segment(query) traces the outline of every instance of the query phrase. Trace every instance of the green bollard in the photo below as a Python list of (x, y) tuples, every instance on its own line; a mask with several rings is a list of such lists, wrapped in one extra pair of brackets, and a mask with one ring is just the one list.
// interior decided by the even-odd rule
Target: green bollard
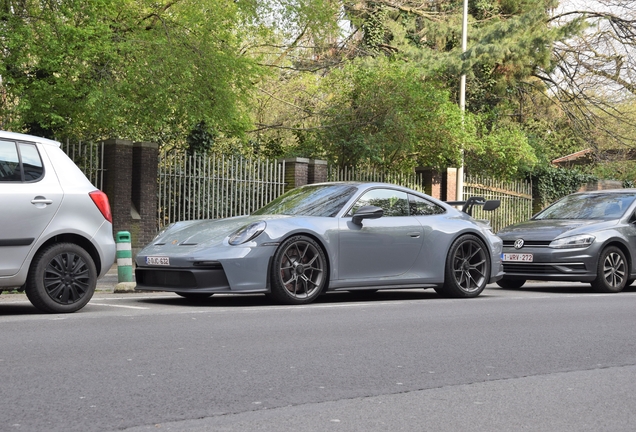
[(116, 233), (116, 245), (117, 253), (116, 251), (118, 275), (118, 282), (133, 282), (132, 261), (131, 238), (130, 232), (125, 231), (121, 231)]

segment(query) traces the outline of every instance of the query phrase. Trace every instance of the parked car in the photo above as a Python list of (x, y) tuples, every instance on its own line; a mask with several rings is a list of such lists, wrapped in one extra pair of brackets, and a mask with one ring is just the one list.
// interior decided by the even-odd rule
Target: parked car
[(23, 290), (34, 306), (42, 311), (52, 313), (65, 313), (77, 311), (87, 304), (94, 292), (97, 279), (108, 271), (115, 259), (115, 246), (112, 229), (112, 218), (108, 198), (104, 193), (95, 188), (68, 156), (61, 150), (59, 142), (22, 134), (0, 131), (0, 291), (14, 289)]
[(169, 226), (136, 256), (136, 290), (172, 291), (186, 298), (201, 299), (216, 293), (265, 293), (282, 304), (309, 304), (325, 291), (373, 291), (391, 288), (433, 288), (441, 295), (451, 297), (477, 297), (488, 284), (502, 277), (501, 240), (492, 233), (489, 226), (443, 202), (410, 189), (383, 183), (345, 183), (312, 184), (291, 190), (251, 215), (215, 220), (198, 220), (178, 222)]
[(527, 280), (574, 281), (590, 283), (597, 292), (619, 292), (636, 280), (636, 189), (618, 189), (577, 193), (564, 197), (537, 214), (528, 221), (505, 227), (497, 233), (503, 240), (504, 247), (502, 257), (505, 275), (498, 283), (501, 287), (513, 289), (522, 287)]

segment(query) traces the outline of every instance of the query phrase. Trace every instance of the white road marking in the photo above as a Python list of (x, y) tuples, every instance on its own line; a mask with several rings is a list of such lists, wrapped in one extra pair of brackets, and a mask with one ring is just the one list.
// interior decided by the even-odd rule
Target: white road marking
[(98, 302), (91, 302), (92, 304), (104, 306), (115, 307), (132, 309), (136, 309), (145, 310), (150, 309), (147, 307), (130, 306), (124, 305), (119, 305), (109, 304)]

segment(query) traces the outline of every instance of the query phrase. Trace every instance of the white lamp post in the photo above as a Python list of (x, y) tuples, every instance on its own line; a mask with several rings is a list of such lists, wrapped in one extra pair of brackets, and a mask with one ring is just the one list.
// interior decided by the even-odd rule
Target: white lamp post
[[(464, 175), (463, 156), (463, 149), (462, 151), (462, 158), (461, 165), (458, 167), (456, 175), (456, 200), (463, 200)], [(463, 5), (462, 37), (462, 53), (466, 52), (467, 48), (467, 38), (468, 16), (468, 0), (464, 0)], [(466, 103), (465, 99), (466, 83), (466, 75), (462, 73), (460, 80), (460, 98), (459, 102), (462, 113), (462, 117), (465, 110)]]

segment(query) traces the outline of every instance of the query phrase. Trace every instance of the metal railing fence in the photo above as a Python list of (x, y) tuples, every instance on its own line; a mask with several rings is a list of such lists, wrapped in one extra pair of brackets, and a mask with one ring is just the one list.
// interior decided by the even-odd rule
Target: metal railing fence
[(104, 181), (104, 142), (97, 142), (73, 141), (69, 139), (61, 140), (61, 148), (75, 163), (79, 167), (94, 186), (103, 191)]
[(158, 199), (158, 227), (161, 228), (170, 223), (181, 220), (220, 218), (249, 214), (266, 204), (283, 193), (285, 183), (284, 179), (285, 163), (261, 159), (248, 159), (211, 154), (190, 154), (171, 152), (160, 152), (158, 175), (159, 182)]
[(372, 182), (381, 182), (390, 183), (411, 188), (418, 191), (426, 193), (423, 186), (423, 175), (420, 173), (405, 174), (399, 173), (383, 173), (373, 169), (357, 168), (353, 167), (337, 168), (329, 166), (328, 171), (328, 181), (349, 181)]
[[(251, 213), (282, 194), (285, 186), (285, 162), (262, 159), (250, 159), (212, 154), (188, 154), (184, 152), (170, 152), (160, 151), (158, 161), (158, 194), (157, 225), (159, 229), (168, 224), (179, 220), (229, 217)], [(475, 218), (489, 220), (495, 232), (507, 225), (529, 219), (532, 215), (532, 183), (528, 181), (506, 182), (478, 176), (465, 176), (463, 197), (481, 196), (487, 199), (500, 199), (501, 206), (493, 212), (484, 212), (480, 206), (475, 206), (472, 213)], [(104, 143), (64, 139), (61, 147), (96, 187), (103, 190), (104, 184)], [(424, 192), (422, 173), (403, 174), (383, 173), (375, 170), (362, 168), (350, 168), (340, 169), (328, 166), (328, 181), (372, 181), (393, 183)]]
[(497, 199), (501, 201), (500, 207), (494, 211), (486, 212), (479, 206), (474, 206), (473, 211), (473, 216), (477, 219), (484, 219), (489, 220), (494, 232), (510, 224), (527, 220), (532, 216), (532, 183), (528, 181), (505, 182), (477, 176), (466, 176), (464, 183), (464, 197), (477, 196), (481, 196), (488, 200)]

